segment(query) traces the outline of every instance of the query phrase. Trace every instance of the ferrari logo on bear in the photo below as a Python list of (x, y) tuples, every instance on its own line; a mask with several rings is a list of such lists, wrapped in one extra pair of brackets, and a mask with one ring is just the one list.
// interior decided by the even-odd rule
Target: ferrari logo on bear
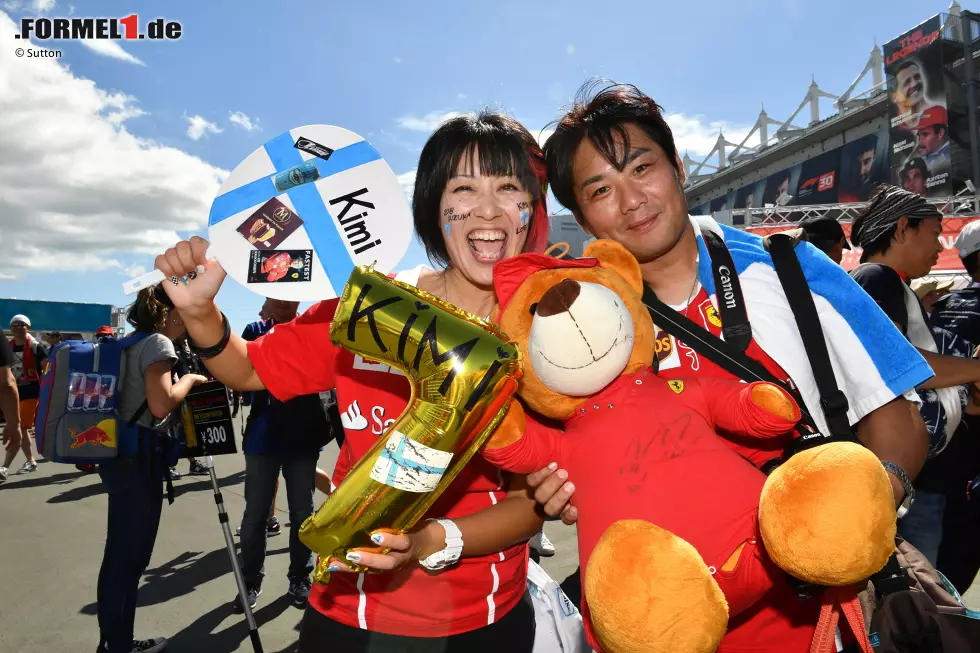
[(333, 149), (306, 138), (301, 137), (295, 142), (294, 147), (308, 153), (318, 157), (324, 160), (328, 160), (334, 150)]

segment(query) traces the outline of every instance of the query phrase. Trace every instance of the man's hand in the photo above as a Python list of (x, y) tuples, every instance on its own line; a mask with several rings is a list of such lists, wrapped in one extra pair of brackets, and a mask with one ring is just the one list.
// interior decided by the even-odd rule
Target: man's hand
[(7, 421), (4, 426), (2, 438), (6, 451), (15, 451), (20, 447), (22, 440), (22, 436), (20, 426), (18, 422), (11, 421)]
[(557, 469), (557, 463), (552, 463), (547, 467), (527, 476), (526, 481), (529, 487), (534, 489), (534, 497), (538, 504), (542, 505), (545, 514), (551, 517), (560, 517), (565, 524), (572, 525), (577, 521), (577, 509), (569, 503), (571, 497), (575, 490), (574, 483), (567, 482), (568, 476), (567, 470)]

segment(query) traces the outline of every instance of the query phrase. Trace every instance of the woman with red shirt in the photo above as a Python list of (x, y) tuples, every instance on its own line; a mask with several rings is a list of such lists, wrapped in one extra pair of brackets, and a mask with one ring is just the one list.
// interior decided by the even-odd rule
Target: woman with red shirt
[[(333, 573), (329, 584), (313, 588), (301, 628), (300, 651), (441, 652), (532, 651), (534, 636), (534, 613), (526, 594), (527, 540), (541, 528), (542, 520), (524, 477), (510, 477), (476, 456), (445, 491), (418, 527), (405, 535), (379, 534), (377, 542), (391, 549), (387, 555), (353, 551), (347, 559), (387, 574)], [(496, 302), (491, 282), (494, 264), (524, 251), (541, 251), (548, 234), (543, 160), (537, 142), (523, 126), (507, 116), (484, 112), (448, 120), (432, 135), (421, 153), (413, 198), (414, 229), (432, 261), (445, 267), (439, 271), (420, 266), (395, 277), (476, 315), (488, 316)], [(336, 387), (346, 435), (333, 477), (338, 484), (406, 407), (410, 392), (407, 380), (397, 371), (331, 345), (328, 335), (337, 300), (321, 302), (288, 324), (278, 325), (261, 339), (248, 343), (233, 334), (213, 300), (226, 274), (216, 260), (205, 261), (207, 241), (193, 237), (156, 258), (156, 266), (169, 277), (197, 274), (187, 285), (164, 284), (184, 320), (193, 343), (211, 352), (206, 364), (213, 375), (236, 390), (268, 390), (280, 400)], [(350, 572), (344, 562), (333, 560), (332, 571)]]

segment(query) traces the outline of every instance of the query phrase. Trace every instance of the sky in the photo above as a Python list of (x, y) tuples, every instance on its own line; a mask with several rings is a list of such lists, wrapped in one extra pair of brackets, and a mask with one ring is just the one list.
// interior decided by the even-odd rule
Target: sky
[[(841, 94), (862, 70), (871, 50), (935, 14), (947, 11), (948, 3), (929, 0), (895, 0), (887, 6), (866, 0), (825, 0), (818, 4), (795, 0), (705, 0), (701, 2), (544, 0), (456, 2), (272, 3), (230, 0), (148, 2), (0, 0), (0, 297), (128, 305), (121, 283), (153, 267), (153, 258), (180, 239), (205, 234), (209, 209), (222, 180), (251, 152), (284, 131), (306, 124), (334, 124), (366, 137), (409, 190), (423, 143), (443, 118), (487, 106), (510, 113), (537, 135), (557, 116), (583, 82), (596, 76), (635, 84), (663, 106), (680, 150), (699, 160), (710, 151), (720, 131), (737, 144), (749, 130), (763, 105), (772, 119), (784, 120), (799, 106), (813, 77), (825, 91)], [(21, 17), (122, 17), (134, 13), (144, 22), (159, 16), (182, 23), (182, 37), (175, 41), (54, 41), (27, 43), (13, 38)], [(256, 316), (262, 298), (228, 278), (217, 299), (238, 332)], [(16, 58), (16, 47), (58, 49), (60, 58)], [(398, 269), (425, 263), (425, 253), (414, 242)], [(826, 100), (820, 117), (832, 115), (832, 101)], [(552, 201), (549, 212), (562, 212)]]

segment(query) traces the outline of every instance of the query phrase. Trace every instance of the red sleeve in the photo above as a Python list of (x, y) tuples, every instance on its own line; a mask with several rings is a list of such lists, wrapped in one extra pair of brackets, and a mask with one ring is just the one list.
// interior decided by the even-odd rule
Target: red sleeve
[(767, 384), (776, 389), (792, 403), (794, 418), (788, 419), (772, 413), (759, 406), (753, 399), (752, 389), (765, 384), (759, 383), (744, 384), (738, 381), (722, 379), (701, 378), (697, 381), (704, 395), (710, 418), (716, 427), (733, 434), (762, 438), (771, 438), (783, 435), (795, 427), (800, 418), (799, 408), (790, 395), (775, 385)]
[(260, 379), (273, 396), (280, 401), (286, 401), (298, 396), (316, 393), (335, 387), (334, 362), (336, 347), (330, 342), (329, 331), (339, 300), (335, 299), (317, 303), (291, 322), (277, 325), (266, 334), (256, 340), (247, 343), (248, 356)]
[(481, 454), (490, 463), (504, 470), (518, 473), (527, 474), (541, 470), (549, 464), (558, 460), (560, 451), (560, 440), (562, 432), (539, 423), (528, 415), (523, 436), (514, 443), (498, 449), (484, 449)]

